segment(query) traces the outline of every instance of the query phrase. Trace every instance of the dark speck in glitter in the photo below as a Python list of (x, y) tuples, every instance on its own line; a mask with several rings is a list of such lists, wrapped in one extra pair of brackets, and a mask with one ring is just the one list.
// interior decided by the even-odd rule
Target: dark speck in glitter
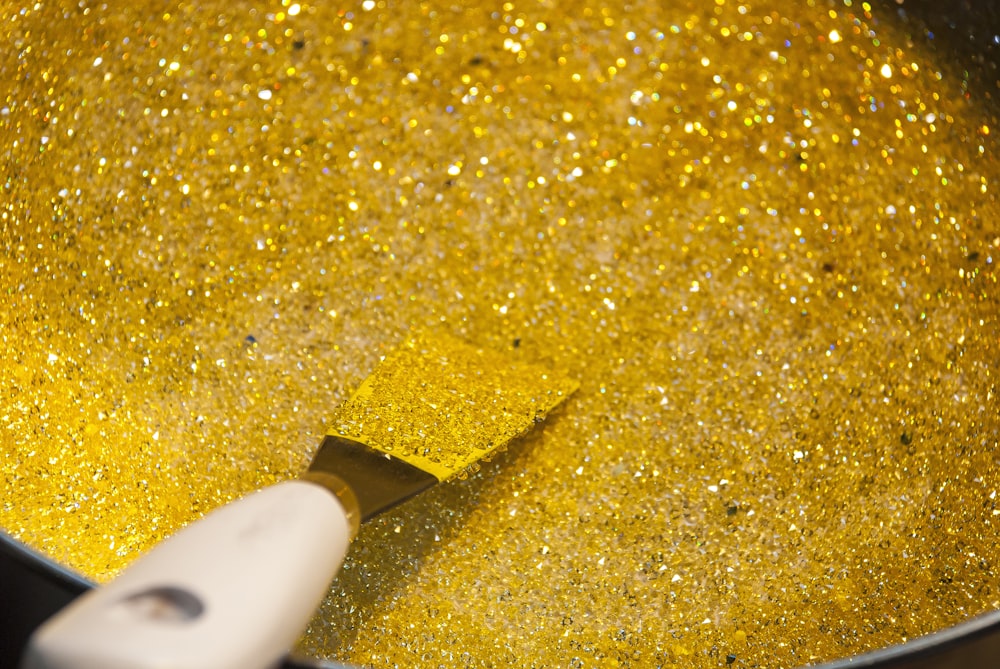
[(912, 442), (912, 435), (906, 432), (903, 432), (900, 437), (900, 442), (904, 445), (910, 445)]
[(513, 347), (515, 348), (519, 348), (521, 342), (521, 338), (515, 338), (513, 341)]
[(739, 506), (737, 502), (732, 502), (727, 506), (726, 511), (727, 516), (734, 516), (739, 510)]
[(974, 262), (978, 260), (979, 258), (979, 253), (977, 252), (972, 252), (967, 256), (967, 260)]
[(256, 344), (257, 342), (256, 338), (252, 335), (247, 335), (245, 338), (245, 343), (250, 344)]
[(829, 273), (833, 271), (835, 266), (831, 263), (827, 262), (828, 263), (823, 263), (822, 268), (823, 271)]
[(482, 56), (476, 55), (469, 60), (469, 65), (477, 66), (483, 64), (484, 60)]
[(300, 50), (304, 48), (305, 46), (305, 41), (303, 40), (296, 40), (292, 42), (292, 45), (295, 50)]
[(729, 665), (733, 664), (736, 660), (737, 659), (735, 654), (728, 654), (726, 657), (726, 661), (727, 665)]

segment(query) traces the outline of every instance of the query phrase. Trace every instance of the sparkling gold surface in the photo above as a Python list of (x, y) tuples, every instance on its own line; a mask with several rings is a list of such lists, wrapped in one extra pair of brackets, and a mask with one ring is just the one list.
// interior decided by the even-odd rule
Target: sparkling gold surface
[(3, 527), (32, 546), (101, 581), (170, 531), (240, 494), (302, 472), (339, 404), (412, 329), (435, 328), (581, 379), (580, 391), (540, 429), (466, 480), (440, 486), (361, 530), (347, 564), (300, 645), (305, 653), (379, 666), (687, 666), (790, 667), (899, 642), (997, 606), (996, 489), (998, 323), (995, 124), (984, 98), (925, 33), (863, 3), (785, 2), (483, 3), (196, 3), (83, 3), (8, 3), (1, 24), (0, 340)]
[(513, 360), (509, 355), (476, 347), (440, 333), (421, 333), (410, 338), (385, 358), (344, 405), (337, 409), (332, 432), (394, 456), (442, 480), (468, 475), (483, 460), (504, 449), (511, 440), (527, 432), (579, 386), (576, 382), (546, 368)]

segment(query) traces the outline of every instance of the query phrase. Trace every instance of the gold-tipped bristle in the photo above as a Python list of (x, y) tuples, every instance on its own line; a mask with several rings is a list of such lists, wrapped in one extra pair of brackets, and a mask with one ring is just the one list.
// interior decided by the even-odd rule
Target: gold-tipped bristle
[(387, 453), (443, 480), (459, 475), (530, 429), (577, 388), (575, 381), (538, 365), (520, 361), (507, 354), (476, 347), (449, 336), (437, 333), (420, 333), (411, 337), (385, 358), (351, 398), (338, 411), (331, 432), (362, 442), (377, 450)]

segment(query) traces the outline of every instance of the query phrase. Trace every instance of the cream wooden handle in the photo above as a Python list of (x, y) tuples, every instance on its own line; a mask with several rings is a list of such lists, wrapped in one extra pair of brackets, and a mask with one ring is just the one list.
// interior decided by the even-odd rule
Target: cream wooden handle
[(216, 510), (161, 543), (120, 574), (112, 583), (88, 592), (43, 625), (32, 638), (23, 666), (27, 669), (261, 669), (276, 665), (302, 632), (343, 561), (353, 531), (343, 505), (325, 488), (303, 481), (289, 481), (261, 490)]

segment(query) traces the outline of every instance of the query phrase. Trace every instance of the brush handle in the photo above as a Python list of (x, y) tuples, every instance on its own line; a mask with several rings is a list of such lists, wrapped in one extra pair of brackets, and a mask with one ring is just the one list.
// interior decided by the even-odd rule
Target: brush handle
[(214, 511), (164, 541), (125, 570), (111, 583), (86, 593), (44, 625), (33, 635), (23, 667), (35, 669), (248, 669), (274, 666), (301, 634), (343, 561), (353, 530), (346, 509), (332, 493), (317, 484), (291, 480), (256, 492)]

